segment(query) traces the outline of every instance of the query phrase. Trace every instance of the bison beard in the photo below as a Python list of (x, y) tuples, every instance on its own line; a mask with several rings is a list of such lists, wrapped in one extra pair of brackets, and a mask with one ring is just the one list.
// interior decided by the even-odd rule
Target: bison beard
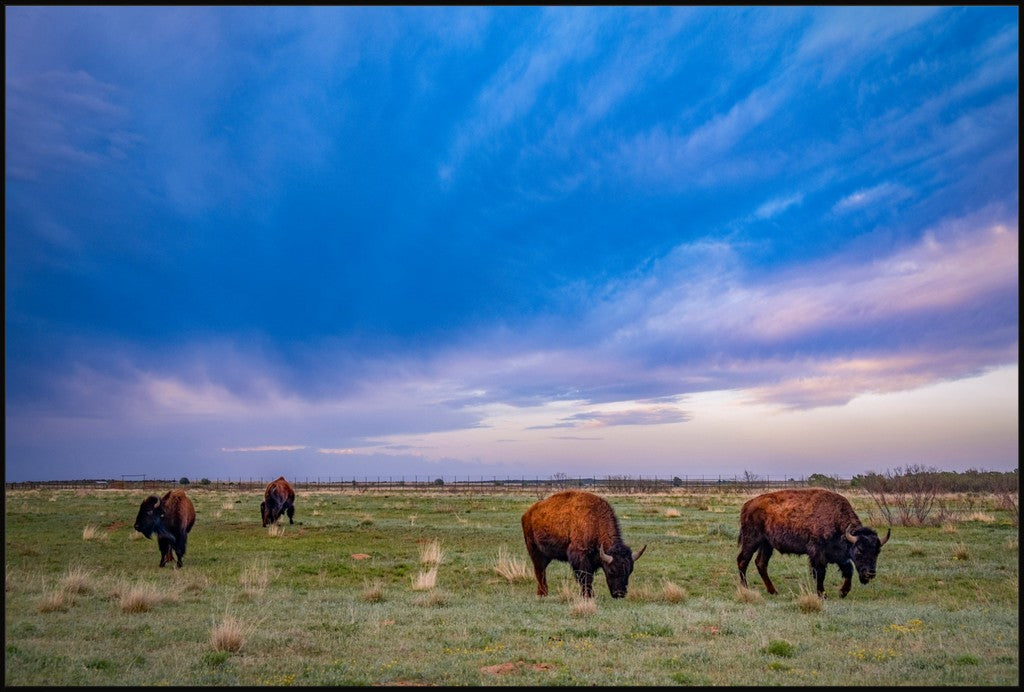
[(282, 476), (268, 484), (265, 490), (265, 498), (260, 506), (262, 522), (264, 527), (277, 522), (282, 514), (287, 513), (289, 523), (293, 523), (295, 493), (292, 487)]
[(523, 515), (521, 521), (527, 550), (533, 563), (537, 584), (537, 595), (544, 596), (548, 593), (546, 569), (551, 560), (565, 561), (569, 563), (580, 586), (582, 597), (593, 597), (592, 585), (595, 570), (603, 569), (612, 598), (626, 597), (629, 578), (635, 563), (646, 549), (646, 545), (636, 554), (622, 542), (618, 522), (611, 505), (603, 499), (591, 493), (580, 491), (564, 491), (553, 495), (532, 505)]
[(838, 565), (844, 579), (839, 591), (842, 598), (849, 593), (855, 567), (862, 585), (867, 583), (876, 576), (876, 563), (881, 548), (890, 537), (891, 528), (881, 540), (873, 529), (863, 526), (848, 500), (837, 493), (821, 488), (776, 490), (750, 499), (742, 506), (740, 520), (739, 550), (737, 561), (741, 585), (747, 588), (746, 571), (753, 554), (757, 553), (755, 564), (769, 594), (776, 594), (777, 590), (768, 575), (767, 567), (774, 550), (787, 554), (807, 554), (814, 579), (818, 596), (824, 598), (824, 578), (827, 565), (831, 563)]
[(134, 525), (135, 530), (142, 533), (148, 540), (155, 532), (161, 556), (160, 567), (175, 559), (173, 552), (177, 554), (176, 564), (180, 568), (186, 551), (187, 537), (194, 524), (196, 516), (194, 506), (183, 490), (168, 491), (161, 499), (151, 495), (142, 502)]

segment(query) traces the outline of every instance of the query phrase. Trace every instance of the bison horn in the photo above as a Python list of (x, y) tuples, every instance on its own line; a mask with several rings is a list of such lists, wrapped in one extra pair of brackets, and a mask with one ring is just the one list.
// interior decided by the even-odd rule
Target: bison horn
[(891, 532), (891, 527), (889, 527), (885, 536), (881, 541), (880, 544), (883, 545), (889, 540)]
[(613, 561), (613, 557), (607, 554), (599, 544), (599, 555), (602, 561), (606, 564), (611, 564)]
[(845, 532), (845, 537), (851, 544), (855, 544), (859, 538), (852, 534), (849, 528)]
[(640, 558), (646, 549), (647, 545), (646, 544), (638, 551), (633, 553), (632, 558), (634, 562)]

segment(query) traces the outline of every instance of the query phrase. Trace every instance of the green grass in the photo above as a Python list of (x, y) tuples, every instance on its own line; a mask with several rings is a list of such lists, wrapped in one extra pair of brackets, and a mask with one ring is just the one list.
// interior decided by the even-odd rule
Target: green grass
[[(769, 568), (780, 594), (767, 596), (752, 564), (748, 584), (764, 598), (749, 600), (738, 597), (735, 558), (739, 507), (749, 494), (609, 495), (630, 547), (650, 546), (637, 564), (626, 599), (612, 600), (599, 574), (593, 603), (580, 605), (567, 563), (553, 563), (548, 570), (551, 596), (536, 598), (533, 579), (508, 579), (496, 570), (501, 558), (527, 560), (518, 518), (538, 496), (331, 492), (298, 493), (295, 523), (274, 536), (260, 525), (259, 494), (188, 489), (198, 513), (182, 569), (160, 568), (156, 541), (138, 537), (131, 525), (144, 493), (118, 490), (6, 491), (5, 685), (375, 685), (380, 684), (507, 685), (1018, 685), (1018, 531), (996, 506), (982, 508), (993, 521), (957, 521), (955, 533), (940, 527), (896, 527), (879, 560), (879, 578), (839, 599), (839, 570), (830, 564), (822, 608), (801, 607), (809, 581), (806, 557), (775, 554)], [(432, 567), (424, 552), (441, 555), (433, 588), (415, 589), (416, 577)], [(869, 499), (851, 496), (862, 517), (870, 511)]]

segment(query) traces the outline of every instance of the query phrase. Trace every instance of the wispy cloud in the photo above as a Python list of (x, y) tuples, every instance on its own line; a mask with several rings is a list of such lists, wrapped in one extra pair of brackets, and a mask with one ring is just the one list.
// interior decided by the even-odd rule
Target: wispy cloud
[(221, 448), (221, 452), (228, 452), (232, 453), (241, 452), (268, 452), (291, 451), (296, 451), (306, 449), (306, 445), (263, 445), (263, 446), (228, 448)]

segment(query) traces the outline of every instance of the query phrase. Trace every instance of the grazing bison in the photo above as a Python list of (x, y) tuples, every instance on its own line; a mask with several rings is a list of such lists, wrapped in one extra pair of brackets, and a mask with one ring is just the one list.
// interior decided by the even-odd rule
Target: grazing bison
[(295, 493), (291, 485), (281, 476), (268, 484), (265, 490), (265, 498), (260, 507), (263, 527), (276, 523), (282, 514), (287, 513), (289, 523), (293, 524), (294, 506)]
[(607, 501), (589, 492), (571, 490), (556, 493), (532, 505), (522, 516), (521, 521), (527, 550), (533, 563), (537, 584), (537, 596), (544, 596), (548, 593), (546, 569), (551, 560), (567, 561), (572, 568), (584, 597), (593, 597), (592, 585), (595, 571), (603, 568), (612, 598), (626, 597), (628, 581), (636, 560), (642, 555), (647, 546), (634, 553), (622, 542), (618, 521), (613, 509)]
[(837, 564), (844, 578), (839, 592), (842, 598), (850, 591), (852, 574), (855, 567), (862, 584), (867, 584), (876, 574), (876, 561), (881, 548), (890, 537), (891, 527), (881, 540), (874, 530), (863, 525), (847, 499), (840, 494), (820, 488), (778, 490), (749, 499), (742, 507), (740, 517), (739, 552), (737, 558), (741, 585), (747, 587), (746, 570), (753, 554), (757, 552), (756, 567), (770, 595), (778, 593), (767, 573), (768, 562), (774, 550), (787, 554), (808, 554), (811, 571), (815, 578), (818, 596), (824, 598), (824, 578), (828, 562)]
[(186, 551), (187, 536), (194, 524), (196, 516), (194, 506), (183, 490), (178, 489), (167, 492), (161, 499), (152, 494), (142, 502), (133, 528), (144, 535), (147, 539), (152, 537), (153, 532), (157, 535), (158, 545), (161, 554), (160, 567), (174, 560), (172, 550), (177, 553), (176, 567), (182, 567), (182, 559)]

